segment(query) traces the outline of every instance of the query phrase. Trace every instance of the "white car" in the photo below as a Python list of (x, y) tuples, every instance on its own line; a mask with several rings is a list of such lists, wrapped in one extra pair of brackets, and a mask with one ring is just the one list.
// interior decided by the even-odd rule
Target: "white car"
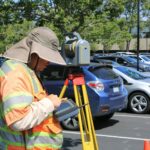
[(134, 69), (128, 67), (122, 66), (116, 66), (112, 68), (115, 72), (117, 74), (122, 77), (125, 86), (128, 92), (128, 104), (127, 109), (134, 113), (143, 114), (141, 113), (146, 113), (150, 111), (150, 77), (147, 77), (141, 74), (141, 72), (137, 71)]

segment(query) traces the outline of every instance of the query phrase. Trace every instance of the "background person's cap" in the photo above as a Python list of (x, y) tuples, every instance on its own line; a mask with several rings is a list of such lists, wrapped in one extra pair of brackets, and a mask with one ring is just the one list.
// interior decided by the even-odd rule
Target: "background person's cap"
[(63, 58), (59, 52), (59, 41), (56, 35), (53, 31), (48, 28), (44, 27), (39, 27), (32, 30), (27, 37), (27, 39), (32, 41), (31, 52), (30, 52), (31, 54), (34, 53), (38, 54), (40, 58), (44, 59), (50, 62), (63, 65), (67, 65), (66, 64)]

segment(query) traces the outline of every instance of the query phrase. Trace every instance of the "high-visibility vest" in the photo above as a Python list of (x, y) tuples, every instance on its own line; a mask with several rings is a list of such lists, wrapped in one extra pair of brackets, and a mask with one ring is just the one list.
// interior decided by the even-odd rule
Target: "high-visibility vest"
[(12, 60), (8, 60), (1, 66), (0, 73), (0, 150), (53, 150), (60, 149), (62, 145), (63, 138), (62, 131), (61, 127), (59, 123), (55, 118), (52, 113), (40, 124), (26, 131), (15, 131), (10, 128), (9, 125), (22, 118), (28, 113), (29, 109), (31, 103), (39, 100), (43, 98), (47, 95), (41, 84), (35, 74), (26, 64)]

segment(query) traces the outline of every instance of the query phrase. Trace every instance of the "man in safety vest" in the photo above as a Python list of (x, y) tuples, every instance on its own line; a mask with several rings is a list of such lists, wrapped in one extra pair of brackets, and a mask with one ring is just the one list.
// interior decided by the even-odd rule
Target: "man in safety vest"
[(48, 95), (44, 89), (36, 73), (42, 71), (50, 62), (65, 65), (65, 62), (61, 56), (58, 51), (59, 43), (58, 39), (56, 35), (53, 31), (48, 28), (44, 27), (39, 27), (32, 30), (24, 39), (17, 43), (5, 52), (3, 56), (7, 59), (2, 65), (0, 71), (0, 150), (59, 150), (62, 146), (63, 140), (62, 129), (59, 123), (53, 114), (53, 112), (61, 103), (61, 101), (57, 95), (52, 94)]

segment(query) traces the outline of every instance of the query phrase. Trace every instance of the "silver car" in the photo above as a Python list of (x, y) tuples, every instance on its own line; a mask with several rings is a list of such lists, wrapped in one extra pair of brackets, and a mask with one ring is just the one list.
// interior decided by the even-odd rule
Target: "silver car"
[(125, 86), (128, 92), (128, 105), (127, 107), (131, 112), (140, 114), (149, 112), (150, 110), (150, 77), (148, 77), (144, 76), (141, 72), (139, 72), (134, 69), (128, 67), (120, 66), (116, 66), (112, 68), (116, 73), (117, 74), (121, 76), (123, 80)]

